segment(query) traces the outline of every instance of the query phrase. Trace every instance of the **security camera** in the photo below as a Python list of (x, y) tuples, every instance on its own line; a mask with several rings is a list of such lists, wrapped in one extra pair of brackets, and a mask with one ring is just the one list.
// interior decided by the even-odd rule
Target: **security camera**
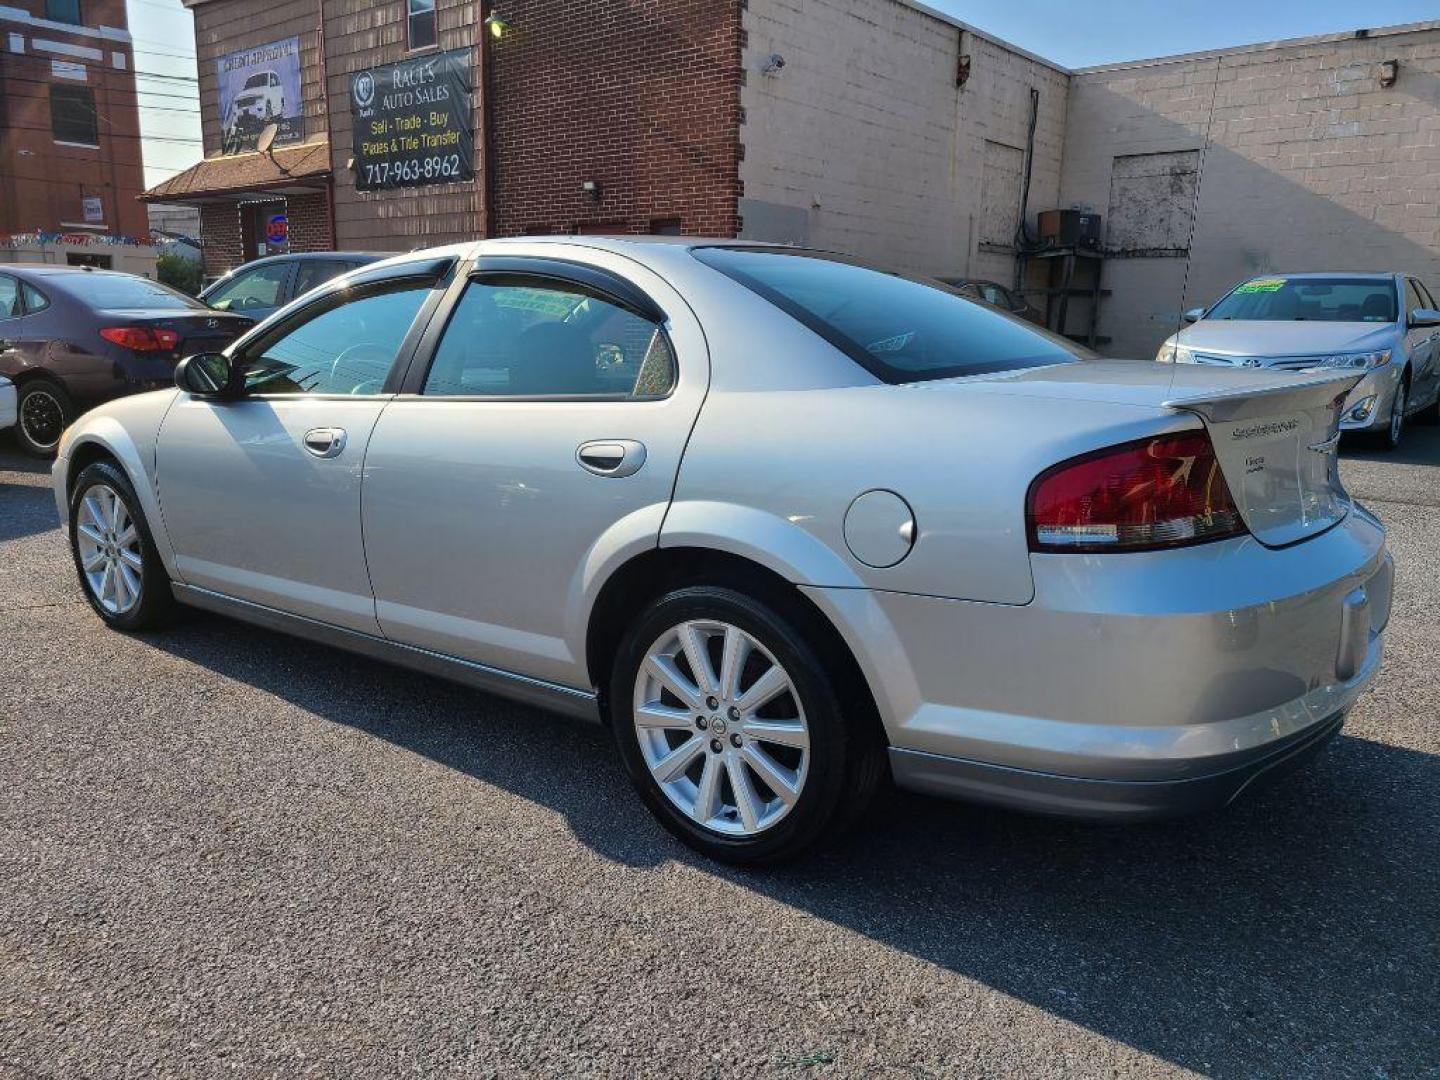
[(763, 75), (774, 75), (784, 68), (786, 62), (783, 56), (777, 53), (772, 53), (766, 60), (760, 69)]

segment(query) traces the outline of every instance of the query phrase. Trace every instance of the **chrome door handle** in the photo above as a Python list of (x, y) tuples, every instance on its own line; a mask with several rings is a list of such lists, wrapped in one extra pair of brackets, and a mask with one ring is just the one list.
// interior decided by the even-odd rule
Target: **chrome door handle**
[(580, 445), (576, 453), (576, 458), (581, 467), (597, 475), (614, 478), (632, 476), (642, 468), (647, 458), (647, 451), (642, 443), (632, 440), (597, 440)]
[(319, 458), (335, 458), (343, 452), (347, 439), (346, 430), (339, 428), (316, 428), (306, 432), (303, 441), (306, 451)]

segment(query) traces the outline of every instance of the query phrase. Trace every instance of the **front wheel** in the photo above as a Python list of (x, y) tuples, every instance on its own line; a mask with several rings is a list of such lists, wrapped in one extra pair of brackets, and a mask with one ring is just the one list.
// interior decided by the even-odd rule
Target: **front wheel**
[(1404, 437), (1408, 399), (1408, 384), (1403, 378), (1396, 387), (1389, 424), (1382, 437), (1382, 449), (1389, 451), (1398, 449)]
[(686, 844), (709, 857), (733, 863), (776, 863), (799, 855), (835, 823), (853, 818), (876, 786), (878, 749), (841, 705), (815, 643), (796, 621), (757, 599), (729, 588), (698, 586), (675, 590), (649, 606), (621, 644), (608, 688), (612, 726), (620, 754), (641, 797), (666, 828)]
[(125, 632), (152, 629), (166, 624), (175, 607), (169, 579), (144, 518), (138, 499), (125, 474), (111, 462), (97, 462), (84, 469), (76, 480), (70, 503), (70, 534), (72, 553), (82, 588), (90, 605), (107, 625)]

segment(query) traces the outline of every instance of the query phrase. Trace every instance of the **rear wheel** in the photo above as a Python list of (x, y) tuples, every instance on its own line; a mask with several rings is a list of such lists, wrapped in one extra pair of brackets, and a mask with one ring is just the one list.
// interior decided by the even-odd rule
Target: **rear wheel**
[(17, 394), (17, 439), (24, 450), (37, 457), (54, 458), (61, 436), (74, 418), (76, 410), (68, 395), (59, 385), (45, 378), (36, 378), (23, 384)]
[(773, 863), (796, 857), (835, 824), (853, 819), (868, 800), (882, 771), (874, 766), (880, 751), (842, 707), (815, 644), (793, 620), (762, 601), (728, 588), (697, 586), (676, 590), (652, 604), (633, 626), (620, 647), (609, 686), (612, 727), (622, 759), (643, 800), (671, 833), (706, 856), (734, 863)]
[(93, 609), (109, 626), (126, 631), (153, 629), (168, 622), (175, 605), (167, 575), (133, 489), (123, 472), (111, 462), (98, 462), (83, 469), (76, 481), (70, 504), (70, 532), (72, 553), (82, 588)]

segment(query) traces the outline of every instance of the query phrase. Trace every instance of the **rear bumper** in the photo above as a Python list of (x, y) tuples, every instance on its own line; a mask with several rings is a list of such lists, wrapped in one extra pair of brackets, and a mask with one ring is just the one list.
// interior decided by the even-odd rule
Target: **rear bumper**
[(1341, 730), (1345, 714), (1339, 714), (1248, 755), (1245, 761), (1219, 772), (1176, 780), (1124, 781), (1062, 776), (891, 747), (890, 759), (893, 776), (898, 786), (923, 793), (986, 803), (1017, 810), (1088, 820), (1123, 822), (1156, 820), (1221, 809), (1248, 790), (1283, 777), (1318, 755)]
[(1036, 598), (1028, 605), (1008, 606), (858, 590), (815, 590), (811, 593), (846, 635), (872, 688), (889, 740), (896, 779), (904, 786), (1046, 812), (1135, 819), (1225, 804), (1258, 775), (1278, 770), (1280, 760), (1328, 738), (1380, 670), (1394, 568), (1380, 523), (1358, 506), (1330, 531), (1287, 549), (1267, 549), (1250, 537), (1170, 551), (1127, 555), (1034, 555)]

